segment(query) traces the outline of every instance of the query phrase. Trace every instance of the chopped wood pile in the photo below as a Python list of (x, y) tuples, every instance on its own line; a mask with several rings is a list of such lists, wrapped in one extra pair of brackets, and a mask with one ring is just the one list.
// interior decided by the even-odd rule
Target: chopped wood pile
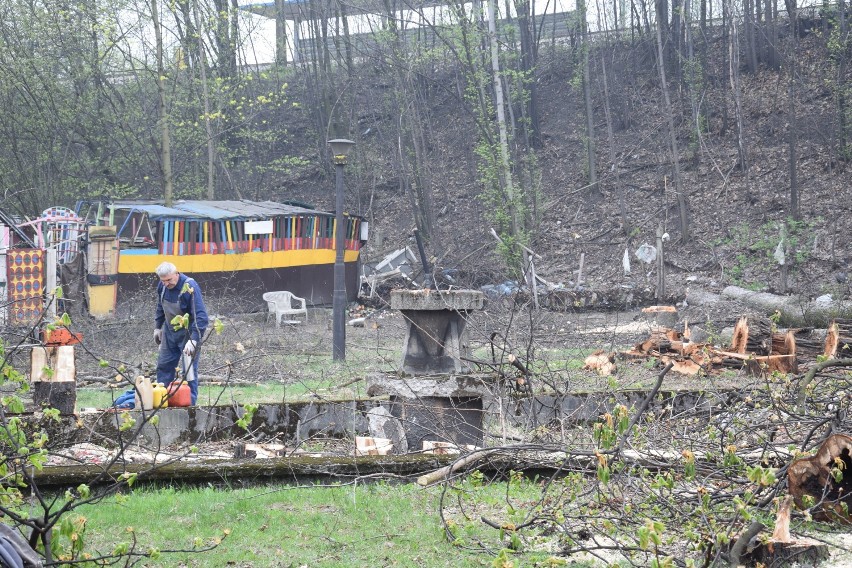
[[(615, 359), (629, 360), (645, 360), (656, 357), (664, 365), (672, 363), (672, 371), (688, 376), (716, 374), (726, 369), (745, 369), (750, 376), (757, 376), (774, 373), (797, 374), (801, 366), (808, 366), (816, 362), (818, 358), (852, 357), (852, 319), (835, 319), (827, 331), (824, 342), (813, 338), (813, 330), (809, 328), (779, 330), (769, 318), (750, 315), (741, 317), (736, 323), (730, 344), (722, 347), (706, 342), (691, 341), (691, 332), (688, 322), (675, 329), (672, 317), (677, 315), (674, 308), (667, 306), (654, 306), (643, 310), (651, 323), (650, 335), (631, 349), (616, 354), (597, 351), (586, 358), (584, 367), (605, 376), (615, 373), (616, 368)], [(660, 326), (664, 322), (671, 326)]]

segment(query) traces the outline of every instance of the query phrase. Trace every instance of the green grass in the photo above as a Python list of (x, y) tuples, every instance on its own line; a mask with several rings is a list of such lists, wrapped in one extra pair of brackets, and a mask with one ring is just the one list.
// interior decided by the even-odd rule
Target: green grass
[[(192, 549), (194, 542), (209, 544), (229, 530), (229, 534), (214, 551), (200, 553), (165, 553), (157, 561), (145, 560), (144, 566), (226, 567), (235, 566), (246, 568), (302, 566), (319, 567), (382, 566), (449, 567), (490, 566), (495, 557), (482, 553), (472, 553), (445, 540), (437, 509), (440, 488), (423, 489), (413, 485), (381, 484), (351, 486), (295, 488), (286, 486), (223, 490), (210, 487), (177, 490), (173, 488), (143, 489), (78, 510), (87, 520), (85, 539), (87, 552), (109, 553), (118, 543), (127, 542), (135, 535), (140, 550)], [(497, 483), (476, 489), (492, 496), (486, 500), (499, 504), (505, 499), (506, 483)], [(478, 536), (494, 541), (496, 532), (473, 518), (470, 538)], [(519, 553), (515, 566), (533, 566), (533, 558)], [(534, 484), (527, 484), (532, 496), (538, 490)], [(126, 528), (133, 527), (133, 535)]]
[[(326, 379), (315, 379), (289, 384), (274, 381), (224, 386), (220, 384), (206, 384), (203, 380), (199, 386), (198, 405), (206, 405), (239, 403), (276, 403), (284, 401), (293, 402), (304, 400), (317, 395), (331, 399), (348, 398), (365, 396), (365, 386), (362, 380), (341, 388), (335, 385), (344, 384), (349, 380), (328, 378)], [(112, 389), (105, 387), (86, 387), (77, 389), (77, 408), (106, 408), (112, 405), (113, 400), (130, 387)]]
[[(575, 348), (567, 347), (565, 348), (540, 348), (535, 351), (536, 359), (533, 371), (539, 371), (545, 366), (551, 369), (574, 370), (583, 368), (585, 358), (596, 350), (593, 348)], [(490, 347), (477, 347), (473, 353), (474, 359), (485, 361), (491, 361), (491, 354)], [(523, 352), (519, 356), (524, 357)], [(503, 364), (507, 364), (506, 360)]]

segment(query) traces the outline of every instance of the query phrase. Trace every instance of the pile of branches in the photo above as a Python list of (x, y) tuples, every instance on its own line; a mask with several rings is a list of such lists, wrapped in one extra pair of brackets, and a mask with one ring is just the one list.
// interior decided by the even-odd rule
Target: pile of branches
[[(772, 528), (785, 535), (792, 529), (794, 543), (801, 544), (806, 536), (823, 537), (847, 525), (852, 486), (843, 480), (852, 464), (849, 454), (852, 441), (837, 443), (836, 432), (852, 432), (848, 365), (835, 359), (813, 368), (805, 377), (766, 373), (733, 392), (703, 401), (688, 409), (654, 411), (651, 405), (673, 363), (667, 365), (641, 404), (633, 408), (616, 406), (592, 425), (564, 423), (536, 433), (539, 441), (493, 448), (463, 457), (439, 474), (445, 485), (440, 505), (446, 535), (458, 545), (504, 557), (522, 551), (547, 557), (552, 563), (566, 559), (641, 566), (706, 566), (754, 564), (758, 559), (771, 566), (758, 551), (780, 551), (782, 546), (772, 546)], [(500, 505), (483, 499), (477, 492), (485, 460), (510, 482)], [(825, 446), (827, 439), (836, 444), (821, 451), (818, 464), (801, 460)], [(531, 480), (516, 473), (520, 469), (539, 471), (539, 477)], [(795, 508), (790, 512), (790, 489), (796, 488)], [(778, 515), (786, 503), (788, 519)], [(790, 477), (793, 463), (800, 476)]]

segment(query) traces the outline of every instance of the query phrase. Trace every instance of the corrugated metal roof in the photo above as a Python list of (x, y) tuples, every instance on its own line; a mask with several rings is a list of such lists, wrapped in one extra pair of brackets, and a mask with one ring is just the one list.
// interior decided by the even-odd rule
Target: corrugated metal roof
[(112, 202), (108, 204), (113, 210), (138, 211), (146, 212), (151, 220), (186, 219), (229, 220), (266, 219), (277, 216), (309, 213), (327, 215), (331, 213), (296, 206), (283, 204), (270, 201), (256, 202), (246, 200), (234, 201), (183, 200), (173, 202), (172, 207), (165, 207), (162, 201), (150, 201), (126, 200)]

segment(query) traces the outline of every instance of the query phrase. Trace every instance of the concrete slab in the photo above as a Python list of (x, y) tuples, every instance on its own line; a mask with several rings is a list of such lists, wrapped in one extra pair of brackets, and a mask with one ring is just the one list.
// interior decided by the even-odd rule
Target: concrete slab
[(432, 397), (480, 397), (489, 396), (493, 393), (494, 385), (491, 375), (481, 374), (439, 374), (408, 376), (401, 376), (377, 373), (366, 376), (366, 381), (368, 392), (374, 394), (381, 394), (409, 398)]
[(428, 290), (393, 290), (390, 296), (392, 309), (401, 310), (437, 310), (460, 311), (483, 310), (485, 296), (483, 292), (476, 290)]

